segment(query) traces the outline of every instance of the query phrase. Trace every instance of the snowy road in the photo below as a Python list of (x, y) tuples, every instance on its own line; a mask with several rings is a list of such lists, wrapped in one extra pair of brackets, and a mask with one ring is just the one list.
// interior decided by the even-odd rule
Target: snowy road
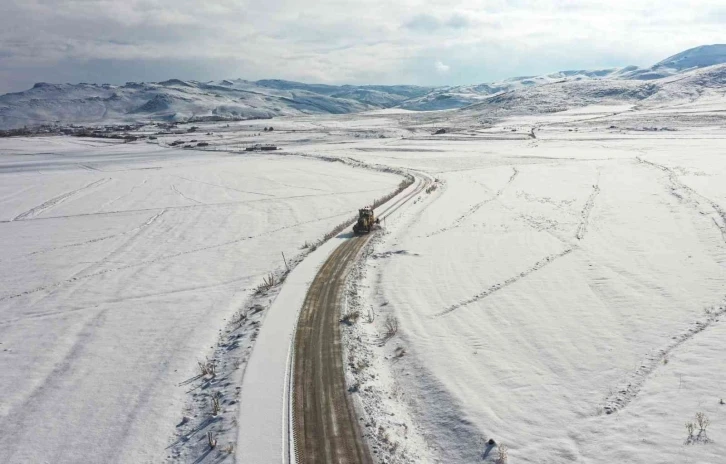
[[(370, 451), (361, 434), (360, 425), (351, 397), (350, 386), (346, 385), (341, 338), (341, 308), (348, 272), (373, 234), (352, 238), (339, 246), (330, 256), (318, 273), (309, 288), (298, 321), (295, 339), (294, 361), (293, 422), (295, 430), (295, 454), (299, 463), (373, 463)], [(384, 220), (430, 185), (428, 177), (418, 177), (414, 186), (386, 205), (375, 211), (378, 217)]]
[(346, 385), (340, 336), (341, 300), (347, 274), (351, 264), (368, 240), (368, 236), (352, 238), (337, 248), (323, 266), (310, 287), (298, 321), (295, 345), (295, 373), (293, 410), (296, 441), (295, 452), (298, 463), (354, 463), (369, 464), (373, 462), (368, 447), (361, 435), (359, 423)]

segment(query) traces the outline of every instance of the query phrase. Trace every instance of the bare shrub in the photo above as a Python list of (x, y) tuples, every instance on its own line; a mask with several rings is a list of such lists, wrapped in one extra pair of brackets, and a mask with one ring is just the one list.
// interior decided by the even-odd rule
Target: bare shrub
[(244, 309), (240, 309), (236, 315), (235, 314), (234, 324), (238, 326), (238, 327), (243, 325), (246, 321), (248, 317), (248, 311)]
[[(695, 422), (688, 422), (685, 424), (687, 433), (688, 435), (684, 444), (707, 443), (711, 442), (707, 435), (707, 429), (710, 424), (710, 421), (706, 415), (702, 412), (695, 413)], [(694, 435), (697, 428), (698, 432)]]
[(212, 414), (213, 416), (217, 416), (221, 410), (219, 395), (214, 395), (211, 400), (212, 410)]
[(710, 424), (710, 421), (706, 415), (703, 412), (699, 412), (695, 414), (696, 425), (699, 429), (699, 435), (703, 433), (705, 434), (707, 428)]
[(263, 282), (257, 287), (256, 293), (259, 294), (263, 292), (271, 289), (276, 283), (275, 277), (273, 273), (270, 273), (267, 277), (263, 278)]
[(694, 423), (692, 422), (687, 422), (686, 421), (685, 426), (687, 433), (687, 442), (693, 439), (693, 435), (695, 427)]
[(508, 449), (505, 445), (501, 444), (498, 447), (498, 456), (495, 462), (497, 464), (506, 464), (508, 461)]
[(205, 362), (198, 362), (199, 367), (201, 376), (204, 377), (208, 376), (211, 377), (216, 377), (216, 364), (214, 360), (211, 361), (207, 358)]
[(345, 314), (341, 320), (341, 322), (349, 326), (355, 323), (359, 320), (360, 316), (360, 312), (356, 310), (349, 313)]
[(382, 346), (395, 336), (398, 330), (398, 323), (397, 319), (393, 316), (388, 316), (384, 324), (383, 334), (380, 340), (380, 345)]
[(213, 449), (215, 448), (217, 444), (217, 440), (214, 436), (212, 431), (208, 431), (207, 434), (208, 441), (209, 447)]
[(228, 454), (232, 454), (234, 451), (234, 445), (233, 443), (229, 443), (224, 449), (224, 453), (225, 452)]
[(396, 335), (398, 328), (398, 323), (397, 319), (393, 316), (389, 316), (386, 320), (384, 327), (385, 332), (384, 333), (386, 337), (390, 338)]

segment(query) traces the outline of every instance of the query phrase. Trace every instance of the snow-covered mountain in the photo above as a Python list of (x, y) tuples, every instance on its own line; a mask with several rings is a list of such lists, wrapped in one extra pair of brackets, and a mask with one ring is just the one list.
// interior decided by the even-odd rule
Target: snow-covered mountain
[(725, 63), (726, 61), (726, 44), (714, 44), (701, 46), (690, 49), (672, 56), (654, 65), (654, 68), (668, 68), (675, 69), (680, 71), (686, 69), (700, 68)]
[(431, 88), (405, 85), (395, 86), (363, 86), (310, 84), (281, 80), (246, 81), (241, 79), (206, 82), (184, 81), (176, 79), (155, 83), (128, 83), (122, 86), (87, 84), (37, 84), (29, 90), (0, 96), (0, 129), (14, 128), (58, 122), (88, 124), (153, 120), (188, 121), (209, 119), (236, 120), (316, 113), (341, 114), (393, 107), (415, 110), (441, 110), (462, 108), (468, 110), (502, 113), (527, 113), (550, 112), (597, 103), (622, 103), (659, 104), (676, 99), (690, 100), (712, 94), (725, 85), (726, 66), (726, 44), (696, 47), (674, 55), (647, 68), (632, 66), (594, 70), (568, 70), (540, 76), (523, 76), (484, 84)]
[(427, 93), (431, 88), (411, 86), (339, 86), (313, 85), (273, 80), (252, 82), (239, 79), (208, 82), (185, 81), (173, 79), (156, 83), (128, 83), (123, 86), (87, 84), (53, 84), (39, 83), (29, 90), (0, 96), (0, 129), (61, 122), (66, 123), (91, 124), (148, 120), (182, 121), (212, 119), (227, 119), (232, 120), (266, 118), (285, 115), (322, 113), (339, 114), (391, 107), (409, 98)]
[(726, 105), (726, 63), (678, 73), (655, 80), (623, 79), (617, 78), (582, 80), (563, 80), (542, 85), (516, 88), (512, 90), (488, 96), (466, 107), (462, 107), (459, 111), (492, 116), (502, 116), (558, 112), (580, 107), (597, 104), (604, 105), (619, 105), (626, 104), (637, 105), (644, 108), (692, 102), (701, 99), (710, 99)]
[(406, 109), (415, 110), (438, 110), (459, 108), (481, 102), (493, 95), (549, 84), (562, 82), (614, 78), (618, 78), (622, 73), (637, 67), (630, 67), (626, 68), (615, 68), (599, 70), (579, 70), (563, 71), (541, 76), (527, 76), (515, 77), (501, 81), (484, 84), (437, 88), (426, 94), (419, 97), (415, 97), (405, 101), (400, 106)]
[[(480, 108), (513, 109), (521, 112), (534, 111), (554, 111), (559, 108), (580, 106), (600, 102), (640, 101), (659, 92), (669, 81), (664, 79), (685, 75), (695, 70), (726, 63), (726, 44), (695, 47), (667, 58), (648, 68), (633, 66), (595, 70), (568, 70), (541, 76), (516, 77), (495, 83), (438, 88), (424, 95), (407, 100), (400, 106), (412, 110), (435, 110), (459, 108), (475, 105)], [(718, 77), (711, 78), (706, 74), (700, 74), (703, 85), (709, 85), (719, 81)], [(672, 87), (669, 91), (661, 93), (655, 100), (661, 99), (671, 93)], [(683, 95), (684, 90), (672, 94)], [(699, 86), (694, 81), (692, 86)]]

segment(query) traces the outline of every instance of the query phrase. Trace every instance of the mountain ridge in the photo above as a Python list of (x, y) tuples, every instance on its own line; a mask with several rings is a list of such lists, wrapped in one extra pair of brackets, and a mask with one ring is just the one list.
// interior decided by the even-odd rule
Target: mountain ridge
[[(647, 68), (631, 66), (590, 70), (566, 70), (538, 76), (518, 76), (498, 81), (471, 85), (432, 87), (408, 85), (345, 85), (311, 84), (279, 79), (265, 79), (254, 81), (231, 79), (204, 82), (174, 78), (159, 82), (128, 82), (122, 85), (79, 83), (69, 84), (36, 83), (29, 90), (0, 95), (0, 129), (10, 129), (43, 124), (98, 124), (115, 122), (158, 121), (235, 120), (255, 119), (304, 114), (344, 114), (393, 107), (417, 111), (467, 109), (513, 112), (551, 111), (601, 102), (654, 102), (677, 98), (696, 98), (704, 94), (703, 90), (725, 85), (726, 44), (715, 44), (695, 47), (671, 56)], [(686, 80), (677, 85), (669, 80), (680, 76)]]

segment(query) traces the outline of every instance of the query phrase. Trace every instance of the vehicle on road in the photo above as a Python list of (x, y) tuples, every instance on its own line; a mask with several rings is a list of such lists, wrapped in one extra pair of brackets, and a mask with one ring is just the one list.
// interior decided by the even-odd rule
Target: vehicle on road
[(359, 215), (358, 219), (356, 223), (353, 227), (353, 232), (357, 235), (367, 234), (371, 232), (375, 225), (379, 224), (380, 220), (374, 216), (373, 207), (365, 207), (359, 210)]

